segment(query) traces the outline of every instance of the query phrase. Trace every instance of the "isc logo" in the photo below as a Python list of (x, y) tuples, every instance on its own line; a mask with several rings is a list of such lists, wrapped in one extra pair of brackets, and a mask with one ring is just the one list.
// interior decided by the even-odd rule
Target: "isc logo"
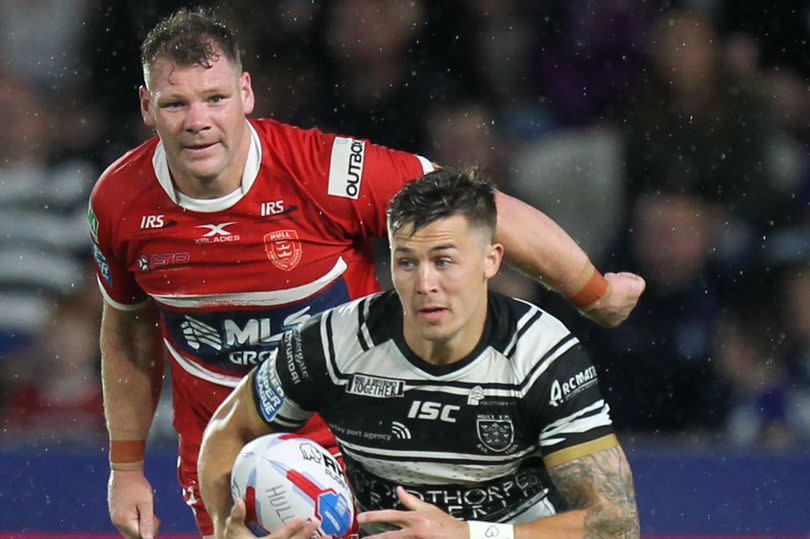
[(456, 418), (451, 415), (459, 410), (461, 406), (453, 405), (447, 405), (430, 401), (417, 401), (412, 403), (408, 413), (409, 418), (432, 420), (439, 420), (452, 423), (456, 423)]

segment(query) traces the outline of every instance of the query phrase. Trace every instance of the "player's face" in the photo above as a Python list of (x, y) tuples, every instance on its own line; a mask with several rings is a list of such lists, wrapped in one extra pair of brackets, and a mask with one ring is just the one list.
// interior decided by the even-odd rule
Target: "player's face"
[(457, 215), (437, 220), (412, 234), (413, 225), (407, 225), (390, 236), (392, 256), (392, 278), (404, 309), (404, 330), (406, 342), (422, 359), (445, 363), (460, 359), (471, 351), (479, 341), (486, 317), (487, 305), (487, 281), (497, 273), (502, 256), (502, 245), (491, 243), (482, 230), (470, 228), (464, 216)]
[(250, 143), (250, 133), (244, 117), (253, 110), (254, 98), (248, 73), (240, 73), (223, 53), (207, 67), (201, 65), (181, 66), (168, 59), (157, 60), (148, 74), (148, 88), (140, 88), (141, 112), (146, 125), (156, 129), (164, 146), (170, 170), (179, 189), (187, 195), (208, 198), (226, 195), (239, 186)]

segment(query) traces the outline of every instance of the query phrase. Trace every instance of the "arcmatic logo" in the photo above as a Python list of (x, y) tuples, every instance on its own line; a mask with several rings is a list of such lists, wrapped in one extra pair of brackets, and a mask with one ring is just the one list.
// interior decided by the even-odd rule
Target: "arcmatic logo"
[(353, 199), (358, 199), (362, 178), (364, 162), (365, 142), (349, 138), (337, 137), (333, 145), (330, 164), (328, 188), (328, 195)]
[(193, 239), (196, 244), (218, 243), (240, 241), (240, 236), (229, 231), (226, 228), (237, 223), (235, 222), (225, 222), (227, 223), (199, 225), (196, 228), (206, 229), (208, 231), (200, 238)]
[(574, 395), (597, 383), (597, 372), (595, 367), (591, 366), (585, 370), (580, 372), (561, 383), (560, 381), (555, 379), (550, 390), (550, 399), (549, 404), (555, 407)]

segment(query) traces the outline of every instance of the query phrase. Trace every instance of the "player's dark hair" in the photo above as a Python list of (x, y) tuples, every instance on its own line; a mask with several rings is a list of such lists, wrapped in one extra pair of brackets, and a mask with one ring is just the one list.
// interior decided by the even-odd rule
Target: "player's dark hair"
[(182, 66), (191, 66), (198, 65), (208, 68), (222, 54), (241, 70), (241, 59), (237, 41), (229, 28), (217, 20), (211, 12), (203, 9), (191, 10), (182, 8), (160, 21), (149, 33), (144, 40), (141, 47), (141, 60), (143, 68), (147, 70), (152, 68), (156, 60), (165, 57)]
[(442, 168), (409, 183), (391, 200), (387, 210), (387, 215), (389, 230), (393, 233), (401, 229), (404, 225), (413, 224), (412, 233), (437, 220), (457, 215), (463, 216), (471, 227), (482, 228), (492, 235), (496, 229), (497, 217), (494, 187), (475, 169), (460, 170), (451, 168)]

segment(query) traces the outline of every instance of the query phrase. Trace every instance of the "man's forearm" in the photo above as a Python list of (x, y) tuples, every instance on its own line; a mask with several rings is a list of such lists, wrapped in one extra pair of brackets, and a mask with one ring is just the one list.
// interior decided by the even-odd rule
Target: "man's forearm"
[(259, 435), (260, 426), (249, 420), (250, 376), (246, 376), (216, 410), (204, 432), (198, 460), (198, 469), (201, 495), (206, 508), (213, 521), (216, 537), (220, 537), (233, 504), (230, 489), (231, 470), (239, 452), (246, 443)]
[(142, 464), (143, 446), (153, 419), (162, 382), (163, 366), (161, 346), (156, 313), (151, 307), (137, 313), (119, 312), (105, 305), (101, 331), (102, 377), (105, 416), (111, 442), (111, 462), (118, 464), (118, 469), (138, 469)]
[(534, 279), (553, 289), (565, 297), (572, 297), (583, 288), (591, 274), (592, 265), (587, 255), (565, 231), (551, 219), (538, 210), (504, 193), (497, 192), (496, 199), (498, 210), (498, 219), (495, 240), (503, 244), (506, 258), (509, 264)]

